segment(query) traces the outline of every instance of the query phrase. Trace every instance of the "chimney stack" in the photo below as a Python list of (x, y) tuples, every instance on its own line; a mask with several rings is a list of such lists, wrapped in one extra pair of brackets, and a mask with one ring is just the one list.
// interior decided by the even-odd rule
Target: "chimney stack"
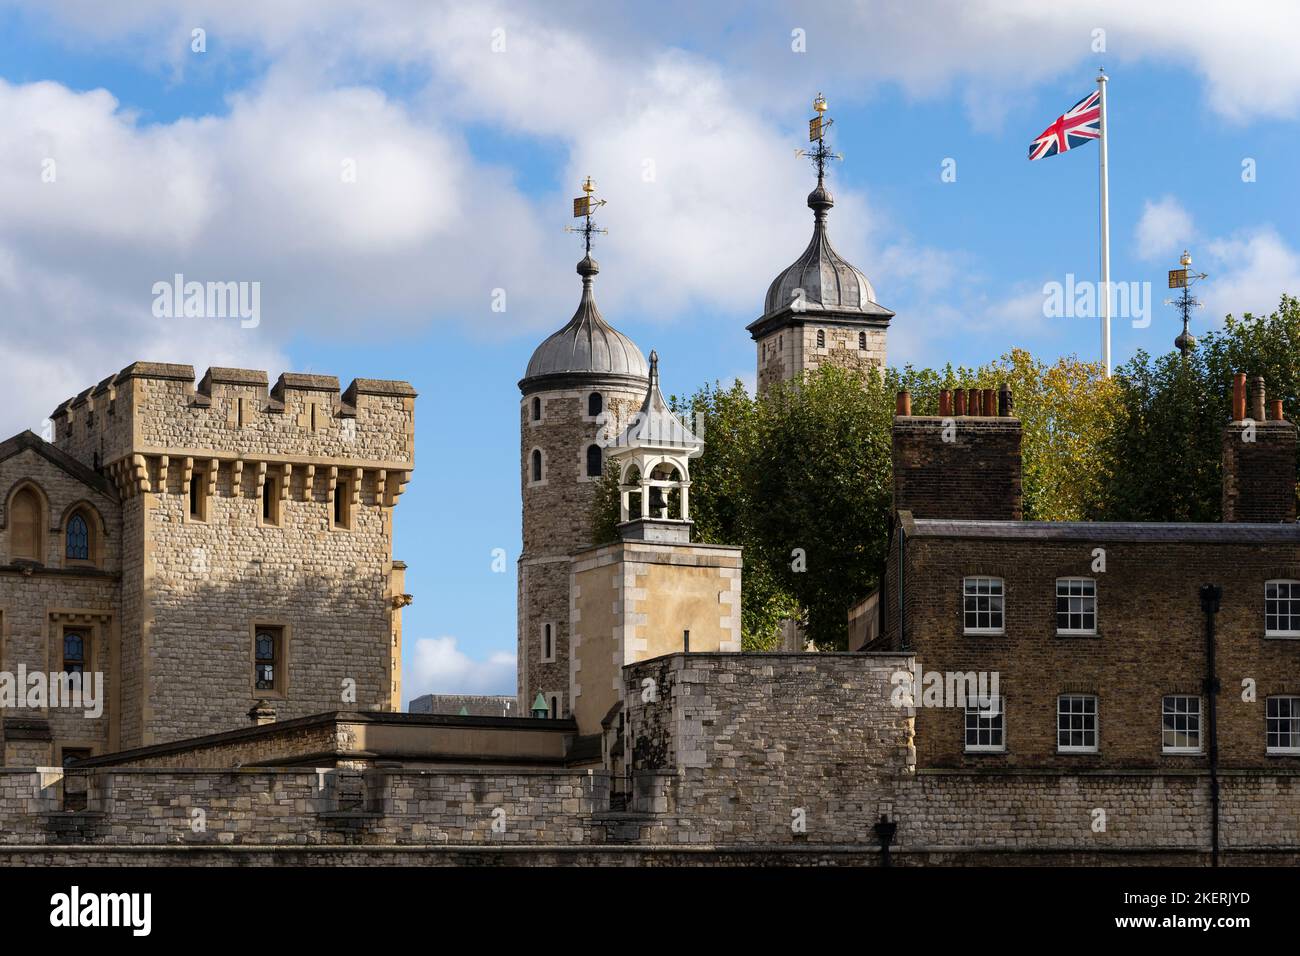
[(1252, 382), (1250, 410), (1252, 418), (1257, 422), (1263, 422), (1266, 418), (1266, 394), (1265, 381), (1262, 376), (1257, 376)]
[(1223, 436), (1223, 471), (1222, 518), (1223, 522), (1282, 523), (1297, 521), (1296, 478), (1297, 429), (1294, 424), (1283, 419), (1281, 399), (1272, 400), (1271, 416), (1266, 416), (1267, 398), (1264, 378), (1257, 376), (1249, 385), (1249, 417), (1247, 417), (1247, 376), (1239, 372), (1233, 379), (1232, 420), (1225, 428)]
[(911, 512), (914, 518), (941, 518), (983, 520), (1020, 520), (1023, 516), (1021, 456), (1022, 433), (1020, 420), (1014, 416), (1010, 387), (1004, 383), (997, 389), (959, 389), (939, 392), (939, 416), (912, 416), (910, 398), (899, 392), (893, 429), (894, 510)]

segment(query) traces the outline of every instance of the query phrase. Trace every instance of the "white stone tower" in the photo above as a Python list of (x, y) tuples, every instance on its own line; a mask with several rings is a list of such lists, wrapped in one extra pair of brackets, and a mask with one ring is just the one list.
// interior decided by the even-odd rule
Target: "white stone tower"
[(592, 512), (603, 471), (606, 448), (641, 405), (649, 382), (647, 361), (635, 344), (605, 321), (595, 303), (592, 285), (599, 267), (590, 255), (591, 209), (596, 204), (587, 192), (587, 254), (576, 266), (582, 281), (582, 297), (572, 320), (537, 347), (519, 384), (522, 395), (520, 407), (523, 549), (518, 565), (517, 656), (519, 713), (529, 714), (540, 692), (552, 716), (563, 717), (569, 712), (570, 635), (569, 554), (592, 544)]

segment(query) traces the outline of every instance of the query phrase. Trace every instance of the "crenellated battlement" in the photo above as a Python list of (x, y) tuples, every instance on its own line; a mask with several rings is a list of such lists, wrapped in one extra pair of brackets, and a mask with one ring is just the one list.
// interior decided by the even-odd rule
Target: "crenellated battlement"
[(55, 444), (88, 465), (114, 472), (142, 458), (246, 460), (278, 465), (314, 464), (406, 475), (414, 465), (414, 387), (403, 381), (355, 379), (343, 392), (335, 376), (285, 372), (270, 386), (267, 371), (212, 366), (196, 384), (193, 366), (138, 361), (61, 404), (52, 414)]

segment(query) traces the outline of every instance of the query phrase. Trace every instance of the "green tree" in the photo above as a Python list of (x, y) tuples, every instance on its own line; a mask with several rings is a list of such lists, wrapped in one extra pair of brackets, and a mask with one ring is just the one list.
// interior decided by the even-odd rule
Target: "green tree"
[(871, 377), (865, 380), (834, 366), (826, 366), (799, 379), (771, 388), (758, 401), (758, 422), (747, 462), (746, 480), (751, 484), (750, 535), (745, 548), (800, 605), (809, 637), (822, 649), (844, 648), (847, 638), (847, 608), (870, 592), (883, 564), (888, 536), (892, 484), (890, 424), (894, 400), (881, 379)]
[(1277, 311), (1266, 317), (1227, 315), (1223, 328), (1207, 333), (1187, 357), (1174, 350), (1156, 358), (1142, 351), (1115, 372), (1122, 412), (1117, 426), (1108, 436), (1101, 451), (1106, 463), (1107, 480), (1096, 516), (1108, 520), (1177, 521), (1217, 521), (1221, 519), (1222, 457), (1222, 429), (1229, 416), (1233, 373), (1264, 376), (1270, 399), (1282, 399), (1285, 416), (1292, 421), (1300, 406), (1300, 302), (1284, 294)]

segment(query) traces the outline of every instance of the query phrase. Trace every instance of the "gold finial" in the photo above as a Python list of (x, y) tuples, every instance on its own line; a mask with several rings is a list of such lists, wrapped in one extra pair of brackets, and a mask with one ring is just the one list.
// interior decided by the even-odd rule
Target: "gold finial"
[(589, 257), (591, 250), (591, 237), (595, 234), (603, 234), (607, 231), (597, 227), (591, 218), (594, 211), (605, 204), (606, 200), (596, 199), (593, 194), (597, 186), (589, 174), (580, 186), (585, 195), (573, 199), (573, 218), (585, 218), (585, 223), (579, 227), (566, 226), (565, 231), (578, 233), (584, 236), (586, 251)]
[(825, 112), (828, 108), (826, 101), (822, 93), (820, 91), (816, 96), (813, 103), (813, 109), (820, 114)]
[(1180, 260), (1180, 264), (1185, 267), (1190, 266), (1192, 262), (1192, 258), (1187, 250), (1184, 251)]

